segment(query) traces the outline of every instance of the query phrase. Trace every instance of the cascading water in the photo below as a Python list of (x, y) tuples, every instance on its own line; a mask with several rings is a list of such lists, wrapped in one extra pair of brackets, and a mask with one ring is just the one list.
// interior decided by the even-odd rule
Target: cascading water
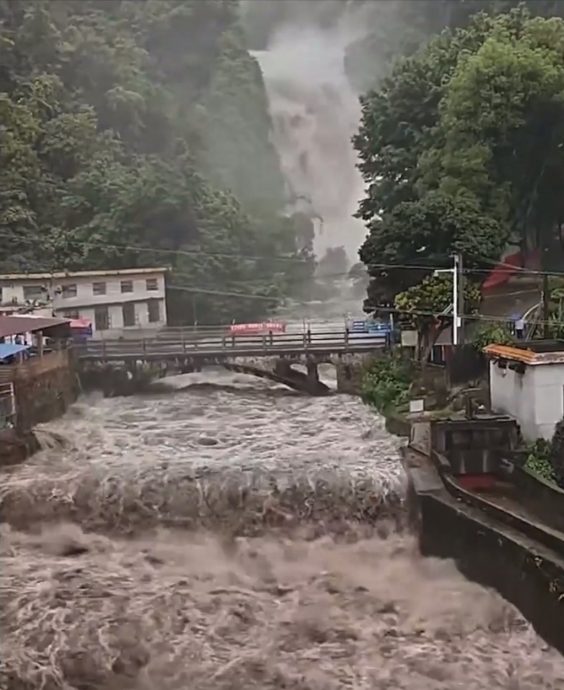
[(283, 26), (273, 35), (267, 50), (255, 53), (263, 71), (274, 129), (274, 140), (288, 184), (292, 210), (304, 211), (319, 220), (314, 245), (315, 253), (320, 257), (328, 247), (344, 246), (351, 261), (356, 261), (356, 254), (365, 234), (363, 222), (353, 217), (363, 193), (362, 179), (356, 165), (356, 155), (350, 139), (358, 128), (360, 110), (358, 95), (353, 90), (345, 73), (344, 64), (345, 50), (355, 33), (343, 23), (323, 32), (312, 26)]

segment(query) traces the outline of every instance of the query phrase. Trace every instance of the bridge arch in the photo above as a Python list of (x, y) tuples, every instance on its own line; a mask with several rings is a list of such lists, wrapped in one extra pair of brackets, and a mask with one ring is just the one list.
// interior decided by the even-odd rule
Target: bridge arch
[(307, 393), (311, 395), (326, 395), (331, 393), (331, 389), (327, 385), (320, 381), (317, 375), (317, 365), (314, 365), (316, 369), (315, 375), (294, 369), (289, 362), (284, 362), (285, 366), (276, 366), (274, 370), (269, 370), (247, 364), (227, 362), (222, 362), (222, 366), (229, 371), (254, 376), (272, 381), (286, 386), (294, 390)]

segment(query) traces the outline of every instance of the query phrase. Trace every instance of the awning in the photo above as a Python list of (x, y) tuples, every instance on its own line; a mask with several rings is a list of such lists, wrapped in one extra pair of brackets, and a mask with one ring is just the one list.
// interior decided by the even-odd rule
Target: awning
[(56, 318), (51, 318), (27, 315), (13, 315), (9, 316), (0, 316), (0, 338), (16, 335), (20, 335), (25, 333), (42, 331), (45, 337), (59, 338), (70, 337), (70, 328), (68, 319)]
[(24, 351), (28, 350), (29, 346), (18, 344), (4, 343), (0, 343), (0, 361)]
[(87, 319), (83, 318), (76, 319), (70, 319), (70, 328), (74, 330), (77, 329), (91, 329), (92, 325), (91, 321)]

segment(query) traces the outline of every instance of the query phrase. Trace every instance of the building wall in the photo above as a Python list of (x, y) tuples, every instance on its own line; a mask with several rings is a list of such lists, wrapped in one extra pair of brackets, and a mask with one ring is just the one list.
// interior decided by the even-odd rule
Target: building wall
[[(117, 337), (127, 330), (144, 329), (159, 329), (166, 325), (165, 273), (156, 271), (144, 273), (124, 273), (116, 272), (110, 275), (70, 275), (63, 277), (47, 278), (19, 277), (9, 280), (2, 280), (2, 304), (9, 305), (13, 302), (23, 306), (29, 298), (29, 289), (35, 287), (38, 291), (38, 299), (50, 302), (50, 308), (56, 315), (71, 318), (86, 318), (92, 322), (94, 337)], [(132, 304), (132, 324), (124, 325), (124, 304)], [(107, 309), (107, 329), (99, 328), (100, 320), (96, 318), (97, 308), (99, 314), (101, 310)], [(158, 319), (149, 321), (149, 301), (158, 306)], [(97, 283), (99, 290), (94, 290)], [(41, 292), (40, 287), (46, 288)]]
[(493, 411), (509, 414), (518, 421), (524, 438), (532, 441), (540, 437), (551, 440), (557, 422), (564, 418), (564, 364), (528, 366), (522, 375), (508, 368), (502, 369), (493, 360), (490, 364), (490, 378), (491, 402)]
[[(134, 331), (140, 329), (160, 329), (166, 325), (166, 303), (164, 299), (158, 300), (159, 308), (159, 321), (155, 322), (149, 322), (149, 311), (147, 302), (133, 302), (135, 322), (133, 326), (125, 326), (123, 318), (123, 304), (108, 305), (108, 329), (101, 331), (96, 331), (96, 320), (95, 307), (88, 306), (84, 307), (78, 307), (78, 314), (80, 318), (88, 319), (92, 323), (93, 329), (93, 336), (95, 339), (119, 337), (128, 331)], [(69, 316), (67, 309), (55, 309), (57, 316)]]

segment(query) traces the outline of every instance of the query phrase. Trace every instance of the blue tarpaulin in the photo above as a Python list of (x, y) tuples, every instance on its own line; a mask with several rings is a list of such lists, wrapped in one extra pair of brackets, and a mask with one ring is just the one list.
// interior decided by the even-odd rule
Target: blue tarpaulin
[(24, 351), (29, 350), (29, 346), (21, 344), (0, 343), (0, 361)]

